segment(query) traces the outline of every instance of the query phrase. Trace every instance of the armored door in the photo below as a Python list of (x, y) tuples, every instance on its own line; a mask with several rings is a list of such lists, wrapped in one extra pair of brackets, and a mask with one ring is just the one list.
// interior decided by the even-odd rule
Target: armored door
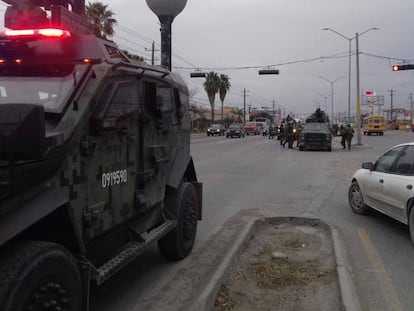
[(135, 213), (134, 206), (134, 197), (136, 174), (136, 166), (138, 130), (138, 119), (140, 103), (140, 83), (135, 79), (118, 79), (108, 82), (102, 94), (96, 103), (97, 107), (93, 117), (94, 122), (98, 123), (96, 133), (93, 133), (88, 144), (94, 144), (93, 151), (90, 156), (85, 158), (84, 165), (88, 173), (87, 205), (84, 211), (84, 233), (87, 240), (102, 234), (133, 217)]

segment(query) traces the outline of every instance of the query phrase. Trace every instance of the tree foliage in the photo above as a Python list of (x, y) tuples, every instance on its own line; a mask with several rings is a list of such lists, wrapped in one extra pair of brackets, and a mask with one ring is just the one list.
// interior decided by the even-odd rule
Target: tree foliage
[(88, 2), (88, 4), (85, 8), (85, 13), (87, 17), (93, 25), (95, 34), (98, 37), (106, 39), (114, 34), (113, 26), (118, 22), (113, 18), (114, 14), (111, 10), (108, 10), (108, 5), (105, 5), (101, 2), (93, 2), (95, 3)]
[(214, 105), (216, 93), (219, 91), (220, 85), (220, 78), (216, 72), (212, 71), (208, 73), (207, 72), (206, 78), (204, 84), (204, 88), (206, 92), (207, 93), (211, 108), (211, 115), (212, 121), (214, 124)]

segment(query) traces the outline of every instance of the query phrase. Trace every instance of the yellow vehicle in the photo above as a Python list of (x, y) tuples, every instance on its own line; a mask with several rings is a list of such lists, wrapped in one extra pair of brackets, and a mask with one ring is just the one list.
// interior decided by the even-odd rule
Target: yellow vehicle
[(370, 135), (374, 134), (382, 136), (383, 135), (386, 128), (386, 124), (385, 117), (383, 116), (370, 116), (365, 118), (364, 118), (363, 122), (364, 128), (364, 135)]

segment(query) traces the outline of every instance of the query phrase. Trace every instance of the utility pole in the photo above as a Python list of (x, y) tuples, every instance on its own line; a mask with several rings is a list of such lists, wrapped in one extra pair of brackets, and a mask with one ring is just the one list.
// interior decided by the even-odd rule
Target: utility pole
[(274, 123), (275, 119), (274, 121), (275, 117), (275, 100), (273, 100), (272, 111), (272, 120)]
[(153, 40), (152, 45), (152, 51), (151, 64), (154, 65), (154, 60), (155, 48), (155, 44)]
[(411, 93), (409, 94), (410, 106), (410, 126), (409, 130), (412, 131), (413, 115), (413, 94)]
[(356, 80), (356, 97), (357, 95), (356, 111), (357, 141), (357, 145), (362, 145), (361, 128), (361, 115), (360, 117), (361, 104), (360, 97), (361, 99), (360, 92), (360, 82), (359, 61), (359, 35), (357, 32), (355, 36), (356, 44), (356, 71), (357, 75)]
[(145, 48), (145, 51), (151, 51), (151, 64), (154, 65), (155, 61), (155, 51), (159, 51), (161, 50), (156, 50), (155, 47), (155, 43), (153, 40), (152, 44), (152, 48), (150, 49)]
[(390, 92), (391, 104), (391, 111), (390, 118), (391, 120), (389, 121), (393, 121), (393, 98), (395, 90), (387, 90)]
[(244, 106), (243, 111), (243, 123), (245, 126), (246, 122), (246, 89), (243, 89), (243, 108)]

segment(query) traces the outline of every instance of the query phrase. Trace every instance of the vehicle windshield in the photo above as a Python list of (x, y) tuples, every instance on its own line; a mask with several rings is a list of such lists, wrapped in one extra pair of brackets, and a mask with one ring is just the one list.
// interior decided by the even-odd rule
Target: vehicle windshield
[(247, 122), (246, 125), (249, 126), (256, 126), (256, 122)]
[(212, 123), (211, 128), (220, 128), (220, 124), (213, 124)]
[(232, 124), (228, 127), (231, 128), (236, 128), (238, 129), (242, 126), (240, 124)]
[(29, 68), (22, 68), (13, 72), (4, 70), (0, 71), (0, 104), (19, 104), (26, 103), (43, 105), (45, 112), (59, 113), (61, 112), (69, 96), (83, 75), (86, 71), (87, 65), (82, 65), (58, 66), (44, 70), (46, 66), (41, 66), (44, 68), (33, 68), (33, 65)]

